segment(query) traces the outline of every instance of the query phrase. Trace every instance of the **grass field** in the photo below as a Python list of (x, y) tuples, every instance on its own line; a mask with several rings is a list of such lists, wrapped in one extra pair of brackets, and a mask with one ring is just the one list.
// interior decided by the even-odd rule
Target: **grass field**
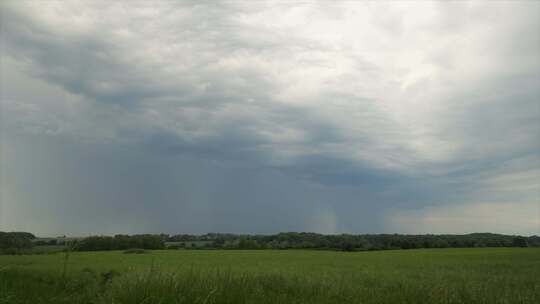
[(540, 303), (540, 248), (476, 248), (472, 249), (441, 249), (352, 252), (278, 250), (227, 251), (213, 250), (175, 250), (153, 251), (147, 254), (124, 254), (120, 252), (72, 252), (66, 264), (63, 253), (25, 256), (0, 256), (0, 303), (265, 303), (510, 303)]

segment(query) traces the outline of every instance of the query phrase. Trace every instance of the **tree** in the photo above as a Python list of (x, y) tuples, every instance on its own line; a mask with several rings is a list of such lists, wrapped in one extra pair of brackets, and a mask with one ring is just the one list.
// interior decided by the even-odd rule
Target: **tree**
[(349, 241), (346, 240), (342, 242), (341, 246), (341, 250), (347, 252), (349, 252), (354, 250), (354, 245)]
[(5, 253), (14, 253), (12, 254), (20, 253), (32, 248), (33, 244), (32, 239), (35, 238), (32, 234), (24, 232), (0, 232), (0, 253), (4, 252)]
[(219, 237), (215, 239), (212, 243), (212, 247), (217, 248), (222, 248), (225, 244), (225, 239), (223, 238)]
[(512, 242), (512, 246), (515, 247), (528, 247), (528, 243), (526, 238), (524, 237), (518, 236), (520, 237), (515, 237)]

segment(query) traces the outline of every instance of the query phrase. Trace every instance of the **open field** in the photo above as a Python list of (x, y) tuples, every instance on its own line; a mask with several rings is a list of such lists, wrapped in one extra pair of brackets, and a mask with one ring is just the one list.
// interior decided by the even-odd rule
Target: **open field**
[(540, 303), (540, 248), (475, 248), (471, 249), (439, 249), (356, 252), (277, 250), (226, 251), (222, 250), (169, 250), (155, 251), (145, 254), (124, 254), (120, 252), (75, 252), (70, 254), (66, 264), (63, 253), (38, 255), (0, 256), (0, 303), (294, 303)]

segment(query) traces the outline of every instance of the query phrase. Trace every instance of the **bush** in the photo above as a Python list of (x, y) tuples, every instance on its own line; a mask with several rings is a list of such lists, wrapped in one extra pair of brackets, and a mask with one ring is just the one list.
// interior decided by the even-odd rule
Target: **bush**
[(9, 255), (18, 255), (24, 253), (21, 250), (21, 249), (10, 247), (12, 248), (0, 249), (0, 253), (2, 254)]
[(518, 236), (513, 239), (512, 244), (513, 247), (528, 247), (528, 243), (526, 238)]
[(18, 251), (23, 251), (29, 249), (33, 247), (32, 239), (35, 238), (32, 233), (20, 232), (0, 232), (0, 250), (11, 252)]
[(127, 254), (141, 254), (148, 253), (145, 249), (137, 248), (131, 248), (126, 250), (122, 253)]
[(159, 235), (115, 235), (114, 237), (106, 236), (94, 236), (88, 237), (80, 241), (76, 249), (79, 251), (91, 251), (114, 250), (124, 250), (132, 248), (153, 249), (164, 249), (165, 245), (162, 239)]

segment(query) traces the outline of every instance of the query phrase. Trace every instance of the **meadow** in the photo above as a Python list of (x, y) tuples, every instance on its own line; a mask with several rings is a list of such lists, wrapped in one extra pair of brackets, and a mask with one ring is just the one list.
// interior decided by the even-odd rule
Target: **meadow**
[(428, 249), (349, 252), (306, 250), (157, 250), (142, 254), (126, 254), (121, 251), (56, 253), (36, 255), (0, 256), (0, 303), (249, 303), (540, 303), (540, 248), (477, 248), (453, 249)]

